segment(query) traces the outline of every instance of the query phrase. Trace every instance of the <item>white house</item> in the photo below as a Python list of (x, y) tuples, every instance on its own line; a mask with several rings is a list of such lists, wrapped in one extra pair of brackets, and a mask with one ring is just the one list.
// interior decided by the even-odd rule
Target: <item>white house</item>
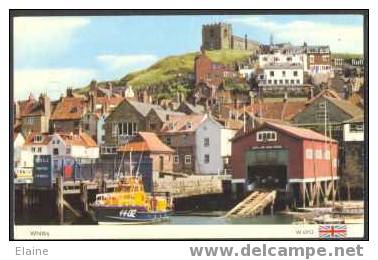
[(284, 87), (295, 87), (302, 86), (304, 82), (304, 73), (303, 66), (299, 64), (280, 63), (282, 64), (274, 64), (266, 65), (263, 70), (258, 76), (259, 85), (264, 87), (267, 89), (279, 87), (283, 88)]
[(304, 53), (297, 53), (277, 51), (273, 53), (261, 54), (259, 56), (259, 65), (262, 69), (269, 65), (278, 64), (298, 64), (302, 67), (304, 71), (308, 71), (307, 55), (303, 52)]
[(363, 142), (364, 140), (364, 121), (363, 116), (361, 116), (344, 122), (343, 129), (343, 134), (345, 143), (346, 142)]
[(25, 156), (33, 158), (34, 155), (51, 155), (54, 162), (54, 165), (58, 164), (60, 159), (67, 157), (73, 158), (77, 160), (88, 159), (95, 159), (99, 157), (99, 149), (95, 141), (86, 133), (83, 132), (79, 134), (65, 133), (44, 134), (32, 133), (28, 135), (22, 149)]
[(240, 65), (239, 69), (238, 67), (238, 72), (240, 76), (241, 77), (247, 80), (250, 80), (255, 72), (255, 69), (253, 67), (244, 65)]
[(106, 115), (104, 114), (100, 116), (97, 122), (97, 142), (99, 146), (105, 143), (105, 123)]
[(197, 129), (195, 135), (196, 158), (195, 171), (196, 173), (205, 174), (218, 174), (223, 172), (225, 163), (227, 159), (231, 154), (231, 143), (230, 139), (236, 134), (236, 130), (227, 129), (212, 118), (212, 117), (208, 116), (200, 125)]
[(17, 133), (14, 137), (13, 151), (13, 155), (14, 167), (16, 167), (20, 166), (21, 162), (21, 156), (22, 146), (24, 145), (25, 141), (25, 139), (21, 133)]

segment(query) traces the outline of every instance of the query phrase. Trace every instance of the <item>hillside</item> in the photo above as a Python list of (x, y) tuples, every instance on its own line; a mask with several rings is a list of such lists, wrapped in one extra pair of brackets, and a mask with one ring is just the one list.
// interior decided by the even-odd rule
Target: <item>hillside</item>
[(331, 54), (332, 58), (340, 58), (347, 59), (351, 59), (355, 58), (353, 59), (363, 58), (363, 54), (359, 54), (347, 53), (333, 53)]
[[(174, 56), (170, 56), (162, 59), (146, 69), (128, 74), (120, 80), (120, 83), (127, 83), (137, 89), (144, 86), (164, 84), (178, 77), (183, 77), (188, 74), (194, 72), (194, 59), (198, 52)], [(223, 64), (231, 64), (237, 61), (241, 61), (246, 60), (251, 53), (247, 51), (225, 50), (218, 50), (216, 51), (208, 51), (207, 54), (212, 61)]]

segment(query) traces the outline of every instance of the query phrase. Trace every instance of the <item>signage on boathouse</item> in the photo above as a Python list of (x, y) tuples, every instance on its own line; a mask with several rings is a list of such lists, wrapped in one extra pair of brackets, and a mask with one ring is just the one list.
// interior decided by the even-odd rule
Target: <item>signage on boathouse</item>
[(52, 180), (53, 182), (52, 173), (52, 160), (51, 155), (35, 155), (34, 158), (34, 166), (33, 171), (34, 183), (36, 186), (45, 187), (52, 187)]

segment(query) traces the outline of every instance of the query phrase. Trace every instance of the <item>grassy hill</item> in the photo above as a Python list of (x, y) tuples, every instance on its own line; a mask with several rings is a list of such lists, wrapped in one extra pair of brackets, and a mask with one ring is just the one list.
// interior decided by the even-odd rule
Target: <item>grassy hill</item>
[(354, 58), (353, 59), (363, 58), (363, 54), (359, 54), (347, 53), (333, 53), (331, 54), (332, 58), (337, 58), (350, 59)]
[[(182, 77), (190, 73), (194, 73), (194, 57), (200, 53), (197, 52), (174, 56), (170, 56), (162, 59), (146, 69), (134, 72), (127, 75), (120, 80), (120, 84), (126, 82), (136, 88), (136, 89), (144, 86), (153, 85), (157, 85), (171, 81), (178, 77)], [(237, 61), (247, 60), (251, 53), (247, 51), (227, 50), (218, 50), (216, 51), (208, 51), (207, 54), (213, 62), (224, 64), (231, 64)]]

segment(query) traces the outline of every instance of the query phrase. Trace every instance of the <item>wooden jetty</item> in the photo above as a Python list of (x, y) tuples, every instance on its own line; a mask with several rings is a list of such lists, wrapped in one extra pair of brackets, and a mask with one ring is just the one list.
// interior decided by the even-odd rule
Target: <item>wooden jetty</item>
[(252, 217), (262, 213), (265, 208), (270, 205), (273, 210), (274, 203), (276, 196), (276, 190), (256, 190), (247, 197), (228, 212), (224, 217)]
[[(85, 216), (94, 216), (89, 206), (90, 202), (88, 193), (94, 194), (101, 193), (112, 192), (117, 185), (118, 180), (99, 178), (91, 180), (82, 180), (78, 181), (68, 180), (64, 180), (62, 176), (58, 176), (53, 184), (51, 188), (45, 187), (38, 187), (32, 184), (15, 184), (15, 189), (20, 191), (23, 212), (27, 212), (28, 208), (32, 203), (33, 196), (42, 191), (49, 191), (50, 196), (54, 196), (59, 224), (65, 224), (65, 220), (64, 215), (67, 210), (72, 213), (73, 217), (79, 218)], [(153, 180), (154, 191), (160, 193), (168, 193), (174, 199), (210, 194), (219, 194), (223, 193), (222, 182), (228, 178), (224, 176), (187, 176), (182, 178), (158, 178)], [(68, 198), (75, 196), (79, 196), (80, 205), (71, 205)], [(48, 207), (52, 205), (45, 205)]]

